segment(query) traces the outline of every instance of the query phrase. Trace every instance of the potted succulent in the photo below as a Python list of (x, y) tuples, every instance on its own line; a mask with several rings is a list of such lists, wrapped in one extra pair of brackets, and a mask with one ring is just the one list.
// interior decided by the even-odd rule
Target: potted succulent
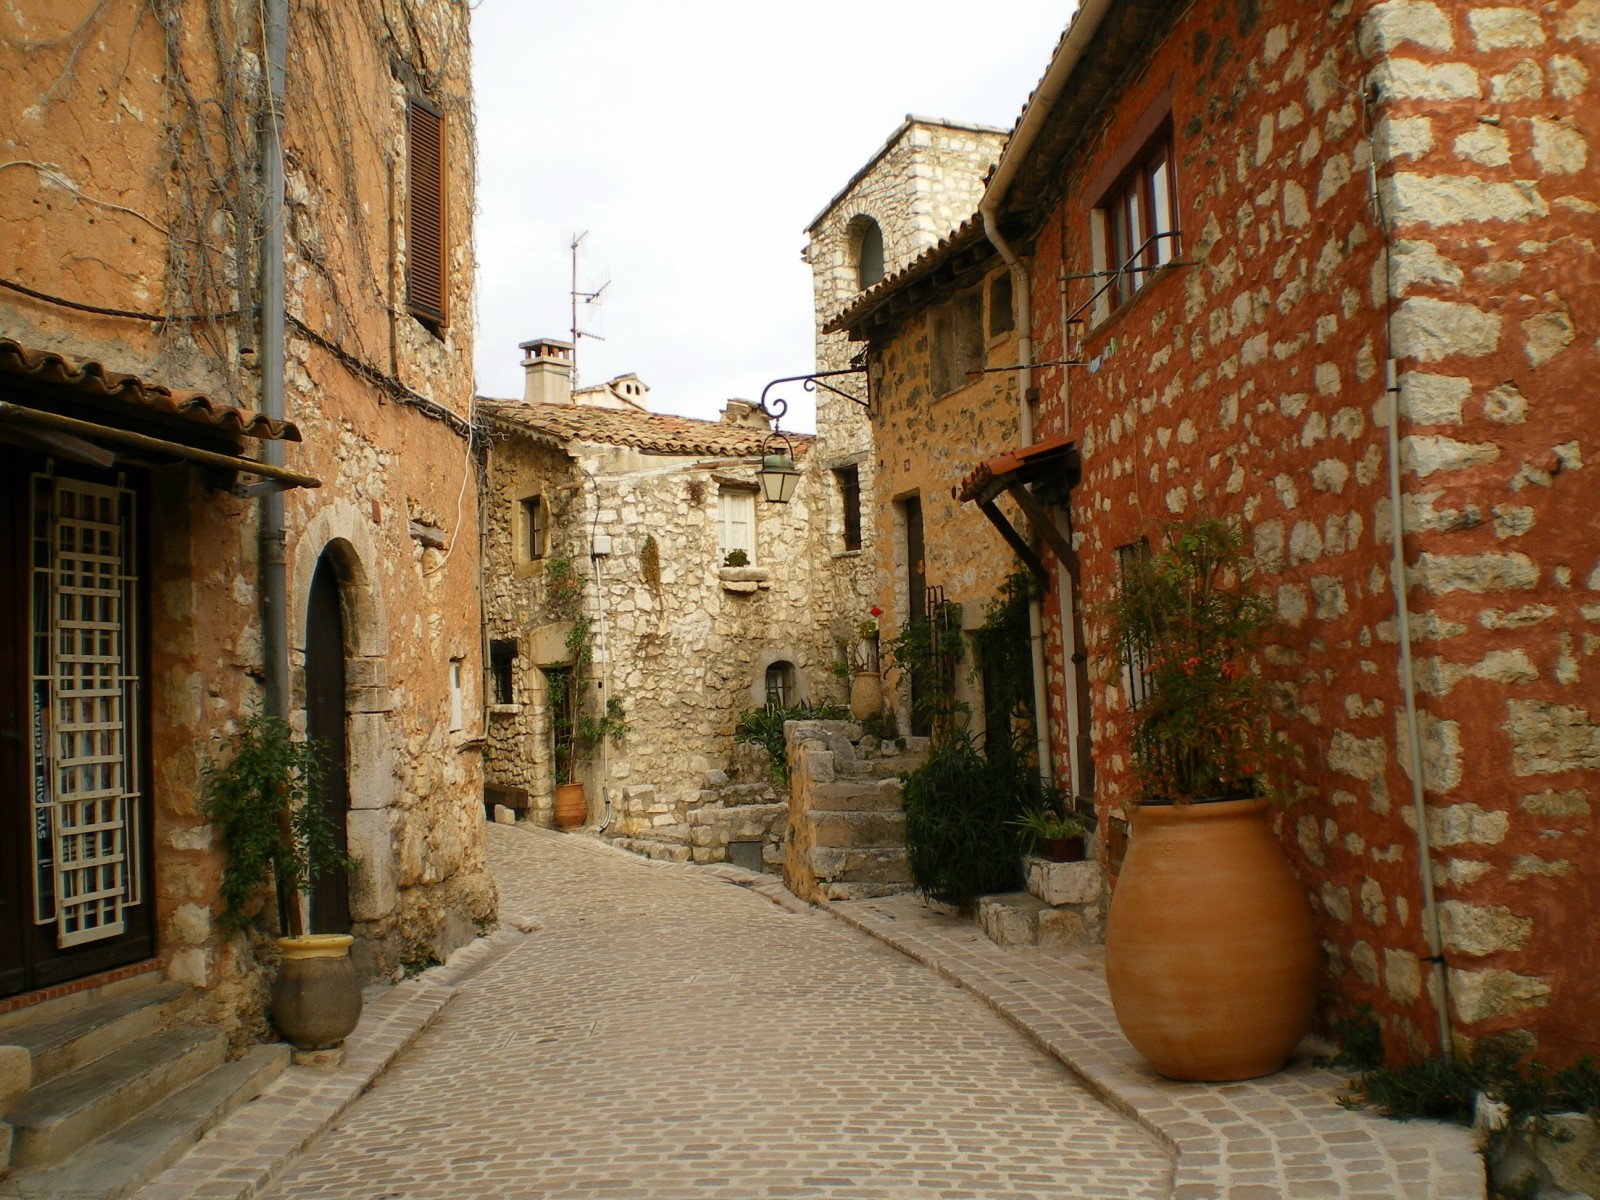
[(1075, 814), (1064, 814), (1052, 804), (1026, 810), (1009, 823), (1016, 829), (1025, 854), (1035, 854), (1053, 862), (1077, 862), (1085, 859), (1088, 826), (1083, 818)]
[(1272, 725), (1268, 688), (1255, 671), (1255, 655), (1278, 621), (1271, 599), (1250, 585), (1253, 566), (1237, 524), (1209, 518), (1163, 527), (1156, 551), (1124, 559), (1119, 593), (1109, 606), (1112, 671), (1126, 671), (1132, 709), (1128, 743), (1141, 799), (1125, 808), (1133, 833), (1113, 894), (1106, 932), (1106, 969), (1111, 999), (1126, 1037), (1162, 1074), (1179, 1079), (1221, 1081), (1266, 1075), (1282, 1067), (1309, 1025), (1314, 997), (1316, 951), (1306, 898), (1267, 819), (1268, 804), (1288, 801), (1291, 747)]
[(361, 1011), (361, 992), (349, 957), (352, 935), (309, 933), (309, 897), (316, 877), (324, 871), (351, 871), (354, 862), (338, 850), (333, 826), (318, 802), (323, 772), (320, 747), (314, 742), (293, 740), (287, 725), (279, 718), (257, 713), (244, 719), (229, 740), (226, 762), (207, 761), (202, 768), (201, 814), (219, 828), (227, 854), (220, 885), (222, 927), (231, 933), (244, 929), (261, 909), (260, 894), (269, 878), (275, 887), (281, 961), (271, 998), (273, 1022), (288, 1040), (304, 1051), (337, 1046), (354, 1028)]

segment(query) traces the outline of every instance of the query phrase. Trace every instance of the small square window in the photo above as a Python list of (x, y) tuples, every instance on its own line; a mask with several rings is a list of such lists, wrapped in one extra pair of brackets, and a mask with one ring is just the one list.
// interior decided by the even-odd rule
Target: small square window
[(991, 281), (989, 289), (989, 308), (988, 331), (990, 337), (994, 337), (1013, 331), (1015, 324), (1012, 275), (1007, 270), (998, 275)]
[(548, 510), (541, 495), (533, 495), (520, 500), (520, 516), (521, 528), (520, 547), (524, 561), (536, 561), (545, 557), (548, 541)]
[(490, 642), (490, 669), (493, 703), (497, 705), (509, 705), (515, 703), (514, 666), (517, 655), (517, 643), (514, 639), (496, 640)]
[(968, 373), (984, 366), (983, 297), (980, 290), (974, 290), (957, 296), (933, 312), (930, 331), (930, 386), (935, 398), (947, 395), (974, 382)]

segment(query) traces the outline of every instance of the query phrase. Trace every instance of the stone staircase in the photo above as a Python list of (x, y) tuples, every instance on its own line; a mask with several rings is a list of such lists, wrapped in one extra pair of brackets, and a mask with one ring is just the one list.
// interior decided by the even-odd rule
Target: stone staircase
[(979, 899), (978, 922), (985, 934), (998, 945), (1062, 948), (1103, 942), (1107, 902), (1104, 869), (1092, 854), (1090, 861), (1057, 863), (1032, 855), (1024, 859), (1027, 891), (986, 895)]
[(167, 1166), (228, 1113), (256, 1095), (285, 1069), (290, 1055), (287, 1045), (254, 1046), (239, 1060), (226, 1061), (227, 1035), (213, 1027), (183, 1023), (191, 989), (151, 976), (140, 976), (46, 1005), (0, 1017), (0, 1171), (9, 1159), (10, 1172), (0, 1179), (0, 1197), (11, 1200), (111, 1200), (126, 1195)]
[(784, 867), (785, 885), (796, 895), (811, 901), (865, 899), (909, 890), (912, 886), (905, 848), (905, 825), (899, 773), (916, 769), (926, 758), (926, 739), (909, 739), (906, 747), (862, 737), (860, 727), (848, 721), (792, 722), (788, 730), (791, 795)]

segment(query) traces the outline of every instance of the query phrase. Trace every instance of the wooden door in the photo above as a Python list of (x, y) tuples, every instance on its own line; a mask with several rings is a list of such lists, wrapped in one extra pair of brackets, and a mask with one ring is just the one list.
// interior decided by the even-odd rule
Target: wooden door
[[(324, 774), (320, 803), (334, 831), (338, 851), (348, 853), (347, 817), (349, 808), (347, 767), (345, 639), (339, 580), (326, 552), (315, 570), (307, 605), (306, 672), (307, 735), (321, 744), (324, 752)], [(312, 883), (310, 932), (343, 934), (351, 929), (348, 874), (340, 869), (321, 872)]]
[(144, 494), (122, 473), (92, 470), (0, 442), (0, 754), (0, 995), (45, 987), (149, 957), (154, 953), (146, 690), (143, 627), (148, 581), (141, 576)]

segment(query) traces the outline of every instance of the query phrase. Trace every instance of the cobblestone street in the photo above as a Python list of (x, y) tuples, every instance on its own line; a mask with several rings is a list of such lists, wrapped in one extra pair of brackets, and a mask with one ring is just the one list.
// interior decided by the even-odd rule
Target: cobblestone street
[(492, 826), (490, 843), (505, 919), (541, 925), (462, 987), (453, 1002), (319, 1143), (265, 1194), (274, 1197), (398, 1198), (515, 1196), (764, 1197), (1137, 1197), (1167, 1195), (1172, 1163), (1148, 1134), (1098, 1101), (1066, 1070), (966, 993), (874, 940), (821, 913), (786, 911), (761, 896), (690, 869), (653, 865), (578, 838)]

